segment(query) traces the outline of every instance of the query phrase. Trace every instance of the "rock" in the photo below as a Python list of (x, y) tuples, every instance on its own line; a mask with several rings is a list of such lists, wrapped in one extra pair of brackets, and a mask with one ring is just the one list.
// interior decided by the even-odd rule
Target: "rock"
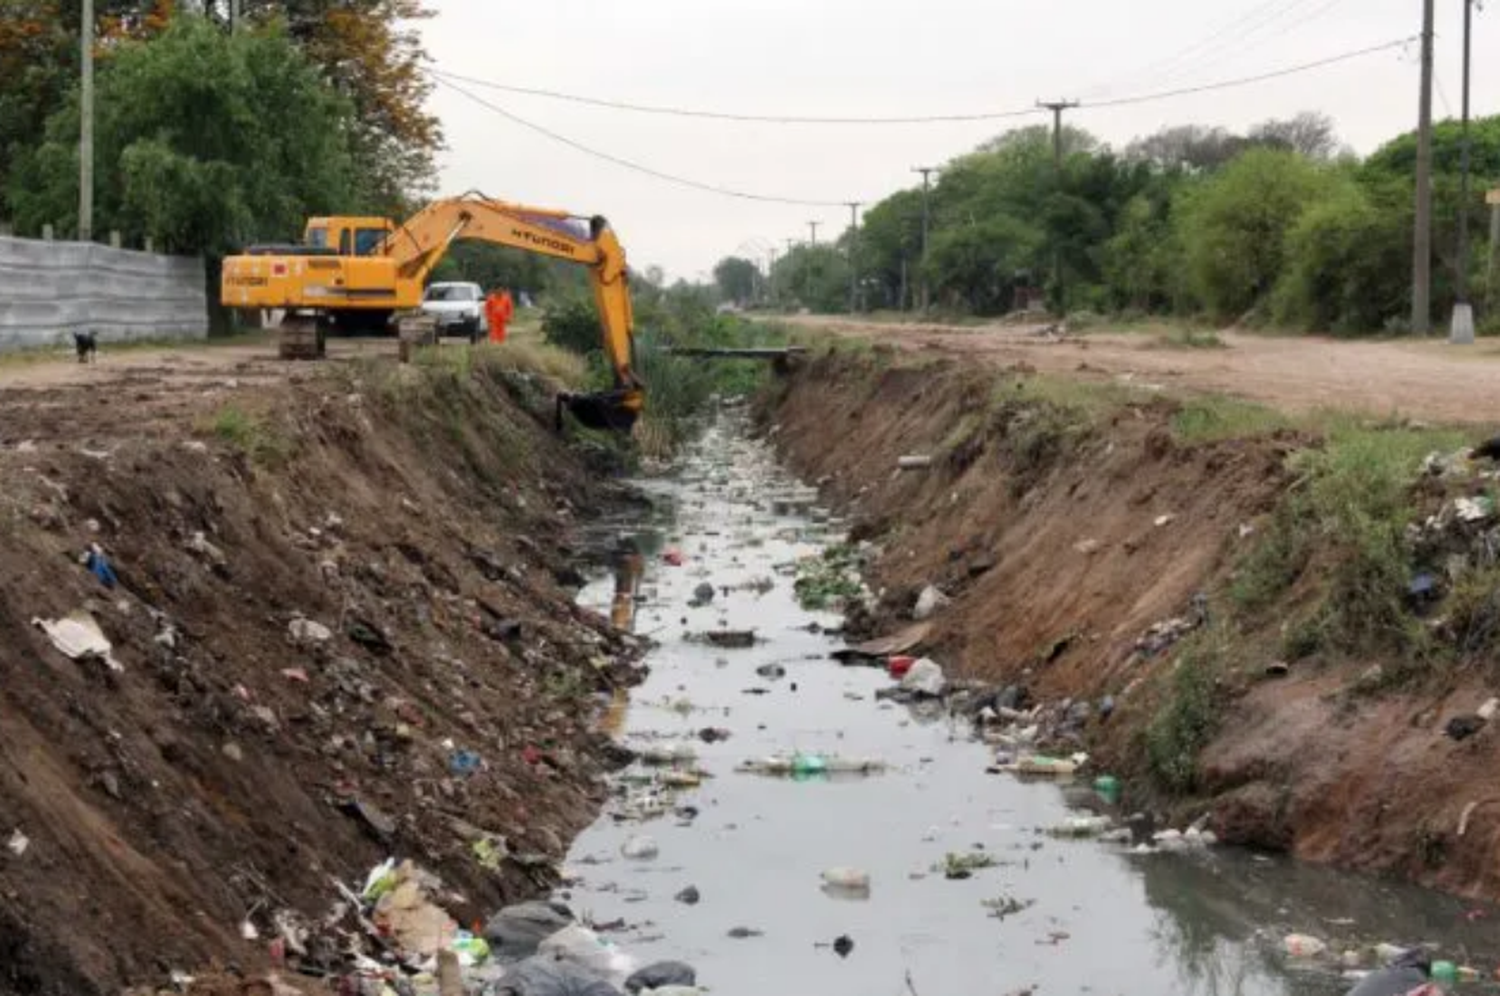
[(323, 644), (332, 640), (333, 632), (326, 626), (315, 621), (299, 617), (290, 621), (287, 632), (294, 643), (303, 644)]
[(785, 667), (779, 664), (771, 663), (760, 666), (756, 669), (756, 673), (763, 678), (772, 679), (779, 679), (785, 677), (787, 673)]
[(915, 663), (901, 681), (900, 689), (906, 693), (929, 697), (940, 697), (946, 688), (947, 682), (941, 666), (929, 659), (923, 658)]
[(690, 885), (677, 893), (674, 897), (675, 901), (688, 905), (696, 905), (701, 899), (700, 893), (697, 887)]
[(694, 590), (691, 604), (696, 607), (708, 605), (713, 599), (715, 595), (715, 589), (712, 584), (705, 582), (699, 584)]
[(1458, 716), (1450, 720), (1445, 728), (1446, 735), (1455, 740), (1460, 742), (1467, 739), (1480, 731), (1486, 724), (1485, 719), (1479, 715)]
[(1074, 549), (1079, 553), (1085, 555), (1091, 555), (1096, 552), (1101, 548), (1101, 543), (1095, 539), (1086, 539), (1075, 544)]
[(1500, 698), (1491, 698), (1484, 703), (1478, 710), (1476, 715), (1487, 722), (1495, 718), (1497, 712), (1500, 712)]
[(625, 858), (633, 860), (650, 860), (656, 858), (659, 854), (659, 846), (650, 836), (638, 835), (630, 838), (621, 846), (621, 853)]
[(745, 927), (735, 927), (728, 931), (727, 936), (733, 939), (746, 939), (764, 936), (762, 931)]
[(624, 984), (627, 992), (634, 994), (645, 990), (650, 991), (672, 986), (680, 986), (691, 987), (696, 985), (696, 970), (691, 966), (681, 962), (664, 961), (645, 966), (627, 978)]
[(847, 935), (842, 935), (833, 941), (833, 951), (841, 958), (847, 958), (854, 948), (854, 941)]
[(950, 603), (951, 599), (934, 586), (929, 585), (921, 592), (916, 601), (912, 614), (913, 619), (920, 621), (926, 620)]
[(243, 761), (243, 752), (241, 747), (237, 743), (229, 742), (223, 745), (222, 752), (226, 757), (233, 761), (238, 762)]
[(993, 555), (985, 553), (971, 558), (967, 565), (967, 573), (972, 577), (979, 577), (993, 570), (997, 565), (997, 560)]

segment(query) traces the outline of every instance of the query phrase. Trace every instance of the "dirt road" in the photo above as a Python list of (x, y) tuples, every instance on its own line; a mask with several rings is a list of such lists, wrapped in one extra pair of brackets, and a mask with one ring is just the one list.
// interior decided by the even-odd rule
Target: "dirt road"
[(1046, 336), (1039, 326), (990, 325), (969, 327), (857, 321), (825, 316), (794, 316), (789, 324), (893, 345), (903, 350), (969, 355), (999, 366), (1025, 364), (1041, 372), (1074, 374), (1093, 380), (1119, 380), (1240, 396), (1292, 411), (1334, 408), (1449, 422), (1490, 424), (1500, 422), (1500, 341), (1483, 341), (1472, 347), (1449, 347), (1444, 340), (1347, 342), (1317, 337), (1266, 336), (1227, 332), (1217, 335), (1223, 347), (1189, 347), (1157, 333), (1094, 333), (1059, 338)]

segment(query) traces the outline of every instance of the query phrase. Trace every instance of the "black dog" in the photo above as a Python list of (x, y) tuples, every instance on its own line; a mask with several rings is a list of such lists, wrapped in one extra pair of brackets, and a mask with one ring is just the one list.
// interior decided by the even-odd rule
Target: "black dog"
[(77, 356), (80, 363), (88, 363), (97, 359), (97, 333), (93, 331), (87, 332), (73, 332)]

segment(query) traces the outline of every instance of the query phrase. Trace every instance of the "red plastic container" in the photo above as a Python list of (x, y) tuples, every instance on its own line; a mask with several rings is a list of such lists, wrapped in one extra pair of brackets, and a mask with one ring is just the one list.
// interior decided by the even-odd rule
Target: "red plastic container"
[(888, 669), (891, 677), (898, 680), (904, 678), (916, 662), (916, 658), (908, 656), (893, 656), (888, 659)]

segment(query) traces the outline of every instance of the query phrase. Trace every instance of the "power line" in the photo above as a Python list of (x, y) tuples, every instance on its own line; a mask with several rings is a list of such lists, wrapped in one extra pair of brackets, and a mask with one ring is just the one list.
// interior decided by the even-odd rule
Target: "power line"
[[(1258, 18), (1264, 18), (1268, 12), (1273, 20), (1285, 10), (1271, 10), (1286, 0), (1264, 0), (1238, 18), (1224, 25), (1204, 38), (1171, 55), (1150, 64), (1140, 71), (1117, 78), (1117, 82), (1125, 82), (1138, 85), (1181, 74), (1181, 69), (1206, 49), (1211, 49), (1228, 36), (1232, 42), (1240, 40), (1246, 32), (1253, 33)], [(1111, 83), (1092, 86), (1084, 92), (1085, 96), (1107, 92), (1114, 87)]]
[(1301, 73), (1353, 60), (1365, 56), (1403, 47), (1418, 39), (1412, 36), (1318, 60), (1251, 76), (1137, 96), (1110, 99), (1083, 103), (1080, 108), (1104, 108), (1131, 105), (1220, 90), (1241, 87)]
[[(520, 126), (584, 154), (653, 178), (703, 192), (749, 201), (811, 207), (845, 207), (850, 202), (789, 197), (739, 190), (670, 173), (597, 149), (531, 121), (450, 81), (446, 73), (428, 70), (435, 82)], [(1245, 86), (1298, 74), (1404, 46), (1415, 39), (1404, 38), (1310, 62), (1251, 76), (1148, 94), (1082, 103), (1075, 106), (1081, 109), (1096, 109), (1133, 105)], [(1045, 109), (1034, 107), (991, 115), (971, 116), (972, 120), (1039, 114)], [(859, 119), (866, 123), (952, 120), (940, 116), (920, 119)], [(676, 113), (660, 108), (650, 109), (639, 105), (619, 104), (616, 108), (646, 113)], [(782, 120), (805, 122), (849, 121), (854, 119), (787, 119)], [(720, 117), (713, 112), (700, 111), (690, 114), (695, 117)], [(590, 98), (570, 97), (576, 100), (595, 102)], [(501, 89), (511, 89), (501, 84), (489, 84)], [(749, 120), (772, 120), (763, 116)]]
[(948, 123), (1017, 118), (1037, 114), (1035, 107), (994, 112), (908, 116), (833, 116), (829, 117), (725, 112), (668, 105), (647, 105), (539, 88), (507, 84), (429, 68), (428, 73), (439, 80), (444, 79), (511, 93), (635, 113), (748, 123), (835, 125), (878, 125)]
[[(674, 106), (638, 104), (538, 88), (517, 86), (460, 75), (430, 68), (427, 72), (438, 82), (535, 130), (543, 130), (459, 87), (454, 81), (502, 91), (635, 113), (751, 123), (846, 125), (902, 125), (986, 121), (1033, 116), (1044, 111), (1035, 107), (963, 114), (937, 114), (914, 116), (824, 117), (768, 114), (743, 114)], [(1306, 72), (1404, 46), (1416, 39), (1410, 36), (1381, 44), (1345, 52), (1325, 58), (1255, 75), (1124, 97), (1085, 102), (1080, 106), (1098, 108), (1146, 103), (1182, 96), (1233, 88)], [(844, 206), (844, 202), (812, 202), (819, 206)]]
[(708, 183), (668, 173), (591, 147), (519, 116), (444, 79), (440, 75), (433, 73), (435, 81), (516, 124), (582, 153), (657, 179), (701, 191), (744, 200), (800, 206), (825, 207), (842, 207), (848, 202), (793, 198), (749, 192)]

